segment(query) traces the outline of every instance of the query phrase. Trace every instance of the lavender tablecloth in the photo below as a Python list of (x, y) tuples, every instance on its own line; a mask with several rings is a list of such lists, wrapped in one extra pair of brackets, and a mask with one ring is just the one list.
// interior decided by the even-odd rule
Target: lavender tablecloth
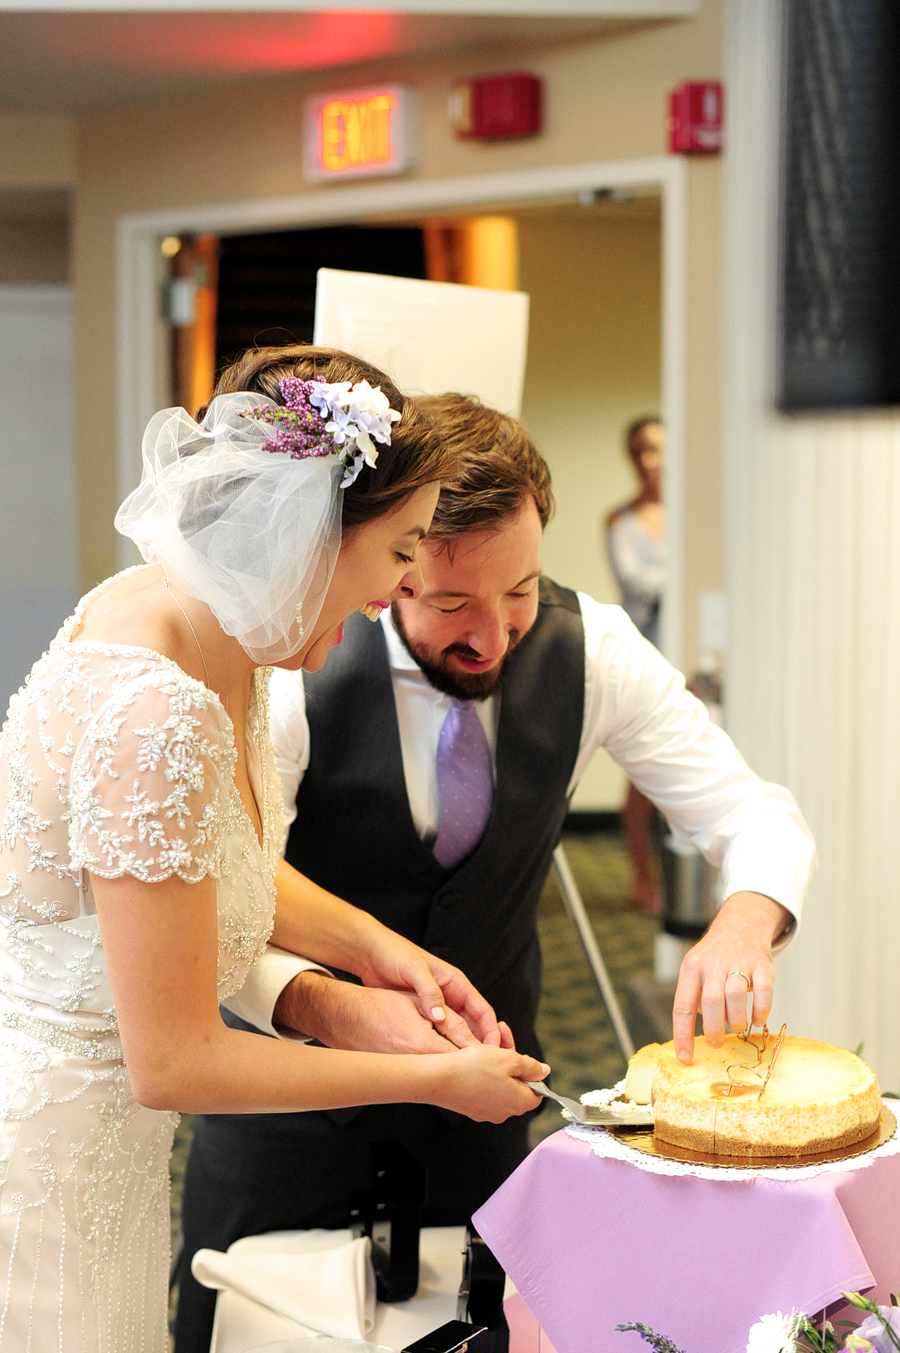
[(616, 1324), (636, 1320), (666, 1334), (686, 1353), (745, 1353), (749, 1328), (765, 1313), (795, 1308), (811, 1314), (840, 1299), (841, 1290), (869, 1290), (884, 1302), (900, 1285), (900, 1153), (876, 1158), (865, 1168), (848, 1167), (794, 1180), (720, 1180), (656, 1175), (623, 1160), (597, 1158), (589, 1144), (560, 1131), (540, 1144), (473, 1219), (559, 1353), (639, 1353), (638, 1335), (614, 1332)]

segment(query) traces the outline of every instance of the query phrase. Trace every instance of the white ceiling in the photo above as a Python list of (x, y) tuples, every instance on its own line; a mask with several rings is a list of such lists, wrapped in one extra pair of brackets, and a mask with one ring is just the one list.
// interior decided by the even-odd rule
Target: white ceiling
[[(514, 17), (496, 11), (513, 0), (480, 0), (481, 14), (429, 14), (301, 10), (304, 0), (295, 0), (294, 12), (270, 8), (254, 11), (180, 12), (63, 12), (11, 10), (8, 0), (0, 0), (0, 109), (30, 111), (66, 111), (166, 96), (266, 75), (347, 66), (390, 56), (430, 55), (521, 44), (540, 45), (615, 35), (639, 24), (661, 22), (661, 14), (694, 9), (693, 0), (595, 0), (556, 0), (540, 2), (545, 14), (536, 13), (539, 0), (514, 0), (527, 13)], [(428, 0), (416, 0), (418, 9), (428, 8)], [(571, 14), (580, 3), (583, 18)]]
[[(578, 16), (632, 18), (688, 16), (698, 12), (701, 0), (387, 0), (391, 12), (423, 15), (512, 16), (546, 16), (555, 17)], [(96, 12), (181, 11), (238, 11), (279, 10), (297, 12), (321, 11), (322, 0), (176, 0), (95, 0), (89, 5), (83, 0), (0, 0), (0, 11), (92, 11)], [(371, 11), (373, 0), (329, 0), (328, 12)]]

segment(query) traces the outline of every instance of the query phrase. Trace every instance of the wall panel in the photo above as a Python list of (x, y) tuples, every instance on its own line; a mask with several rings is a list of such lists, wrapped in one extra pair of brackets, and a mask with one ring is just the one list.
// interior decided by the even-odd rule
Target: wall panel
[(775, 369), (781, 0), (727, 0), (725, 76), (730, 98), (729, 141), (725, 167), (725, 239), (723, 385), (727, 566), (732, 625), (728, 669), (728, 727), (751, 764), (766, 777), (789, 784), (816, 834), (821, 863), (799, 939), (780, 961), (776, 1013), (791, 1029), (853, 1047), (861, 1041), (886, 1088), (900, 1089), (900, 864), (896, 845), (900, 808), (900, 416), (891, 413), (786, 417), (775, 413)]

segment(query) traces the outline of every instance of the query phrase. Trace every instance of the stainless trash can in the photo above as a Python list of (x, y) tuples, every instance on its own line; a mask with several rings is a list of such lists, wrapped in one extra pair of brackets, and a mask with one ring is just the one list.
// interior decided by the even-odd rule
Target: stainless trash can
[(677, 842), (673, 836), (669, 835), (663, 839), (661, 855), (664, 897), (662, 927), (665, 932), (679, 938), (695, 940), (703, 934), (720, 905), (720, 890), (719, 871), (706, 860), (694, 847)]

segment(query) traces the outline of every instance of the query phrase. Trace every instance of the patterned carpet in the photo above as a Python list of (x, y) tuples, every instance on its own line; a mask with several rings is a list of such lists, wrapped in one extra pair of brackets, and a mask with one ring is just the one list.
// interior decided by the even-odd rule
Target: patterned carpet
[[(537, 1027), (557, 1091), (577, 1098), (583, 1091), (612, 1084), (624, 1074), (624, 1065), (602, 1002), (551, 875), (542, 894), (539, 925), (544, 958), (544, 990)], [(580, 888), (612, 980), (624, 1003), (624, 988), (630, 977), (652, 973), (653, 941), (658, 923), (625, 903), (629, 867), (621, 841), (616, 835), (569, 835), (564, 842), (572, 869)], [(180, 1219), (180, 1190), (193, 1121), (186, 1114), (177, 1130), (172, 1162), (172, 1237), (177, 1236)], [(555, 1106), (549, 1105), (532, 1124), (532, 1144), (558, 1128), (562, 1121)]]
[[(552, 1066), (554, 1090), (577, 1099), (585, 1091), (613, 1084), (624, 1075), (625, 1065), (601, 998), (574, 931), (564, 911), (561, 897), (552, 872), (542, 894), (539, 923), (544, 962), (543, 993), (537, 1026), (547, 1062)], [(568, 835), (563, 842), (612, 981), (624, 1008), (625, 986), (632, 977), (652, 975), (654, 938), (659, 921), (636, 910), (625, 901), (630, 869), (620, 837), (608, 835)], [(532, 1123), (532, 1145), (561, 1126), (563, 1121), (555, 1105), (548, 1104)]]

